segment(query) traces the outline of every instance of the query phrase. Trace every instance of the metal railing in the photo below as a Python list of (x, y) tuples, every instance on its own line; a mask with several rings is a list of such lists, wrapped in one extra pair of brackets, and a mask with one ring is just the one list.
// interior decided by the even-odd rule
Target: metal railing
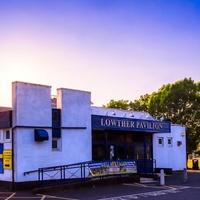
[(27, 175), (33, 173), (38, 173), (38, 179), (39, 185), (40, 187), (50, 185), (54, 185), (72, 182), (80, 182), (90, 178), (87, 177), (88, 173), (88, 164), (92, 162), (90, 161), (86, 161), (88, 162), (84, 162), (72, 164), (57, 166), (48, 167), (40, 168), (37, 170), (30, 171), (24, 172), (24, 175)]
[(86, 177), (88, 165), (91, 161), (87, 162), (84, 162), (66, 165), (60, 166), (49, 167), (43, 168), (39, 168), (38, 171), (38, 179), (41, 186), (42, 181), (43, 182), (44, 182), (46, 186), (47, 182), (47, 179), (49, 184), (60, 184), (68, 182), (78, 182), (85, 181), (86, 179)]
[[(38, 173), (38, 177), (39, 187), (42, 187), (50, 185), (55, 185), (67, 183), (78, 182), (83, 182), (87, 180), (90, 180), (94, 178), (98, 178), (101, 179), (107, 176), (119, 176), (121, 177), (125, 175), (142, 174), (154, 174), (156, 164), (155, 160), (119, 160), (113, 161), (110, 160), (106, 161), (97, 161), (95, 162), (91, 161), (83, 162), (72, 164), (57, 166), (48, 167), (40, 168), (37, 170), (30, 171), (26, 172), (24, 172), (24, 175), (27, 175), (31, 173)], [(137, 172), (132, 169), (134, 168), (133, 163), (135, 163), (136, 168)], [(129, 165), (128, 167), (124, 167), (125, 165)]]

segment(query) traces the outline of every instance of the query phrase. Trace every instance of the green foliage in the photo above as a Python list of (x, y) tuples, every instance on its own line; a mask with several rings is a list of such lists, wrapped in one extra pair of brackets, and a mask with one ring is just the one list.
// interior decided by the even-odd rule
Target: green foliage
[(123, 100), (119, 100), (117, 101), (111, 100), (107, 105), (103, 105), (103, 107), (110, 108), (115, 108), (119, 109), (128, 110), (129, 108), (129, 100), (125, 100), (121, 99)]
[(150, 96), (151, 95), (146, 94), (145, 95), (141, 95), (139, 100), (134, 100), (134, 102), (130, 101), (132, 102), (129, 103), (130, 109), (139, 111), (148, 112), (148, 103)]
[(120, 100), (114, 101), (116, 100), (110, 100), (110, 102), (105, 105), (103, 105), (103, 107), (110, 108), (114, 108), (126, 110), (134, 110), (148, 112), (148, 101), (150, 96), (147, 94), (140, 96), (140, 99), (138, 100), (134, 100), (134, 102), (127, 100)]
[(196, 150), (197, 146), (200, 142), (200, 82), (195, 83), (191, 78), (185, 78), (182, 80), (180, 80), (172, 84), (167, 84), (162, 86), (157, 92), (153, 92), (151, 95), (147, 94), (140, 96), (140, 100), (134, 100), (133, 102), (128, 100), (120, 100), (116, 101), (112, 100), (104, 107), (122, 109), (126, 110), (130, 109), (138, 111), (142, 111), (149, 112), (153, 116), (158, 119), (163, 115), (166, 121), (170, 121), (174, 124), (180, 124), (185, 126), (187, 134), (187, 142), (188, 152), (190, 153)]
[(190, 77), (189, 79), (185, 78), (185, 79), (178, 81), (173, 84), (164, 85), (159, 89), (157, 93), (153, 93), (150, 98), (149, 103), (149, 111), (154, 117), (159, 116), (164, 116), (166, 120), (170, 121), (175, 124), (180, 124), (186, 126), (188, 152), (192, 152), (196, 149), (198, 144), (200, 141), (200, 116), (199, 118), (200, 112), (200, 102), (199, 87), (199, 83), (195, 83)]

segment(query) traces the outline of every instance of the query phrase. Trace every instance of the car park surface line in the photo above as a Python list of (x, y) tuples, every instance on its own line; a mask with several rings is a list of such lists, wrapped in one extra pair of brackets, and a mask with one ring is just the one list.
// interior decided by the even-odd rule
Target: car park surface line
[(12, 198), (16, 193), (12, 193), (9, 197), (4, 200), (8, 200)]
[(133, 199), (137, 199), (141, 197), (156, 196), (164, 195), (166, 194), (173, 193), (177, 193), (181, 191), (175, 189), (171, 189), (169, 190), (161, 190), (149, 192), (141, 193), (134, 194), (121, 196), (112, 197), (97, 199), (100, 200), (117, 200), (121, 199), (119, 200)]
[(47, 195), (43, 195), (41, 199), (42, 200), (44, 200), (46, 196)]
[(138, 183), (128, 184), (130, 183), (125, 184), (127, 183), (123, 184), (123, 185), (127, 186), (140, 187), (154, 188), (165, 189), (186, 189), (191, 187), (189, 186), (175, 186), (177, 185), (171, 186), (159, 186), (147, 185)]

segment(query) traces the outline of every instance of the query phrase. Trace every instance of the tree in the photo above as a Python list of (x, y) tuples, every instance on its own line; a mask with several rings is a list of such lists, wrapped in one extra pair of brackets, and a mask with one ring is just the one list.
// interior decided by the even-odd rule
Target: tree
[(190, 77), (189, 79), (185, 78), (172, 84), (163, 85), (158, 91), (153, 93), (150, 97), (149, 102), (149, 111), (154, 117), (159, 116), (164, 116), (166, 121), (170, 121), (175, 124), (180, 124), (186, 126), (188, 148), (188, 152), (191, 152), (195, 150), (200, 140), (200, 96), (199, 83), (195, 83)]
[(131, 101), (129, 104), (130, 109), (138, 111), (148, 112), (148, 103), (150, 96), (149, 94), (144, 94), (146, 95), (141, 95), (139, 100), (134, 100), (134, 102)]
[(112, 100), (111, 99), (109, 103), (106, 104), (108, 105), (103, 105), (103, 107), (110, 108), (115, 108), (119, 109), (128, 110), (129, 108), (129, 100), (125, 100), (121, 99), (123, 100), (116, 100), (118, 101)]
[(126, 110), (130, 109), (138, 111), (142, 111), (149, 112), (154, 118), (159, 119), (164, 116), (165, 121), (169, 121), (175, 124), (180, 124), (186, 126), (187, 138), (187, 144), (188, 152), (190, 153), (197, 149), (197, 146), (200, 142), (200, 82), (195, 83), (191, 78), (185, 78), (182, 80), (180, 80), (172, 84), (167, 84), (162, 86), (157, 92), (153, 92), (151, 95), (147, 94), (140, 96), (140, 100), (134, 100), (133, 102), (128, 100), (120, 100), (116, 101), (112, 100), (104, 107), (113, 108), (117, 108)]
[(103, 105), (103, 107), (110, 108), (114, 108), (126, 110), (132, 110), (139, 111), (148, 112), (148, 102), (150, 95), (146, 94), (145, 95), (141, 95), (139, 100), (134, 100), (133, 102), (128, 100), (120, 100), (114, 101), (116, 100), (110, 100), (110, 102), (106, 104), (108, 105)]

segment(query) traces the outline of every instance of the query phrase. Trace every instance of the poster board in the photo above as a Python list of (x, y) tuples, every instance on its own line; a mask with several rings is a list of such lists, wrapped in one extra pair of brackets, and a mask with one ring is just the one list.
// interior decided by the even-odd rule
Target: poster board
[(12, 150), (3, 150), (3, 168), (6, 169), (12, 169)]
[(88, 167), (89, 167), (89, 172), (91, 173), (88, 175), (92, 177), (97, 176), (113, 175), (124, 174), (137, 173), (137, 168), (136, 161), (132, 160), (128, 160), (126, 161), (112, 161), (96, 162), (90, 163)]

